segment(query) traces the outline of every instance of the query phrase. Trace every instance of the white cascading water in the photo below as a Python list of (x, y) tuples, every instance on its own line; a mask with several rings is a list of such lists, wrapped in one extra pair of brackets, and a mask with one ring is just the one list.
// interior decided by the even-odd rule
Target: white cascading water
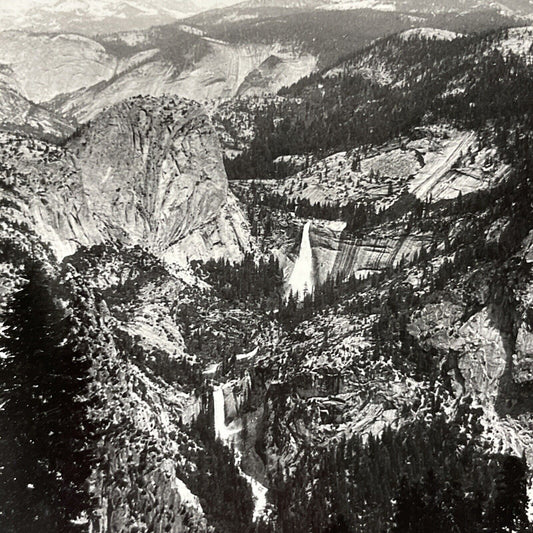
[(309, 236), (310, 232), (311, 223), (309, 220), (305, 225), (303, 231), (299, 254), (290, 277), (288, 285), (288, 289), (302, 301), (306, 293), (312, 293), (314, 288), (313, 273), (313, 261), (311, 245)]
[(267, 499), (266, 497), (268, 490), (265, 486), (260, 483), (251, 476), (245, 473), (241, 469), (241, 474), (248, 482), (250, 484), (254, 501), (254, 507), (253, 520), (256, 521), (262, 516), (267, 504)]
[[(242, 424), (237, 424), (235, 428), (229, 428), (225, 422), (225, 413), (224, 394), (223, 387), (220, 386), (213, 389), (214, 417), (214, 424), (215, 436), (225, 444), (232, 440), (231, 437), (242, 430)], [(266, 506), (267, 502), (266, 496), (268, 489), (252, 477), (244, 472), (241, 467), (241, 454), (235, 449), (235, 461), (240, 473), (249, 483), (251, 487), (254, 501), (254, 513), (253, 517), (255, 522), (261, 516)]]
[(214, 415), (214, 422), (215, 436), (222, 441), (225, 442), (225, 428), (225, 417), (224, 396), (222, 387), (216, 387), (213, 391)]
[(215, 388), (213, 392), (214, 412), (214, 420), (215, 436), (225, 444), (230, 440), (232, 436), (238, 433), (242, 430), (242, 425), (238, 423), (234, 425), (236, 426), (231, 428), (225, 425), (225, 413), (224, 394), (223, 387), (221, 386)]

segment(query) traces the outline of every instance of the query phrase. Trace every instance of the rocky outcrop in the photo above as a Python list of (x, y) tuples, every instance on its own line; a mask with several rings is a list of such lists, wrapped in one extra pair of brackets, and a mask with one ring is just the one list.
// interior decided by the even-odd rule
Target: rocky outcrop
[(496, 401), (500, 386), (500, 382), (507, 368), (509, 357), (507, 349), (505, 336), (495, 322), (488, 307), (473, 316), (458, 329), (458, 338), (452, 343), (451, 348), (461, 353), (458, 362), (458, 368), (465, 381), (466, 393), (476, 395), (483, 398), (488, 404), (492, 404)]
[(279, 44), (249, 44), (235, 45), (209, 38), (205, 38), (210, 50), (200, 61), (191, 68), (181, 73), (175, 88), (177, 94), (196, 99), (201, 101), (208, 98), (231, 97), (246, 92), (243, 85), (248, 76), (270, 58), (274, 57), (277, 67), (272, 73), (272, 78), (267, 82), (263, 77), (258, 84), (253, 83), (252, 86), (262, 86), (261, 94), (268, 92), (276, 92), (284, 83), (284, 77), (288, 80), (298, 76), (294, 81), (312, 72), (316, 65), (316, 60), (311, 56), (299, 53)]
[[(292, 84), (315, 70), (318, 58), (291, 47), (278, 44), (233, 44), (202, 36), (197, 44), (202, 53), (176, 52), (177, 58), (163, 51), (176, 45), (172, 38), (179, 39), (182, 31), (177, 29), (162, 41), (153, 36), (159, 32), (139, 31), (139, 42), (134, 43), (135, 48), (129, 46), (127, 34), (103, 42), (76, 34), (42, 34), (13, 31), (0, 32), (0, 67), (9, 69), (11, 78), (21, 96), (38, 104), (46, 103), (47, 108), (59, 116), (83, 123), (93, 119), (103, 110), (124, 100), (138, 95), (158, 97), (169, 93), (200, 101), (216, 98), (229, 98), (237, 95), (274, 93), (283, 86)], [(122, 46), (127, 52), (113, 52)]]
[(462, 35), (452, 31), (425, 27), (415, 28), (401, 33), (399, 37), (404, 40), (410, 40), (419, 39), (449, 41), (453, 40), (457, 38), (462, 37)]
[(178, 533), (190, 531), (204, 531), (208, 529), (202, 506), (197, 495), (193, 494), (183, 479), (183, 472), (189, 465), (186, 452), (197, 445), (184, 433), (182, 423), (189, 424), (199, 398), (183, 392), (146, 368), (139, 359), (135, 358), (131, 348), (117, 341), (114, 331), (118, 322), (109, 312), (105, 303), (96, 304), (91, 285), (102, 282), (68, 265), (63, 278), (76, 298), (72, 310), (75, 324), (79, 325), (79, 339), (86, 338), (86, 348), (93, 362), (91, 396), (96, 400), (90, 413), (101, 430), (97, 446), (97, 458), (89, 482), (90, 490), (94, 498), (95, 509), (91, 516), (85, 516), (90, 531), (101, 533), (151, 530)]
[(288, 87), (295, 83), (300, 79), (308, 75), (316, 69), (317, 65), (317, 58), (309, 54), (297, 55), (299, 54), (272, 55), (247, 75), (237, 92), (238, 96), (244, 95), (249, 96), (260, 96), (269, 92), (276, 93), (281, 87)]
[(108, 79), (116, 73), (120, 61), (106, 52), (105, 48), (94, 40), (73, 34), (34, 34), (22, 32), (9, 31), (0, 33), (0, 63), (8, 66), (13, 70), (15, 78), (22, 89), (24, 96), (37, 103), (47, 101), (59, 94), (71, 92), (84, 87), (88, 87), (103, 80)]
[(23, 89), (17, 81), (14, 72), (11, 67), (0, 64), (0, 127), (4, 130), (29, 133), (37, 137), (46, 137), (61, 139), (73, 133), (74, 129), (70, 123), (47, 109), (32, 102), (23, 96)]
[(155, 57), (125, 71), (120, 75), (74, 92), (59, 95), (48, 103), (49, 107), (62, 115), (70, 117), (81, 123), (92, 120), (105, 109), (121, 102), (126, 99), (139, 95), (148, 95), (158, 97), (164, 94), (174, 94), (178, 92), (173, 88), (177, 75), (175, 68), (168, 62)]
[[(317, 283), (322, 283), (330, 276), (340, 276), (345, 279), (351, 275), (364, 276), (370, 273), (377, 272), (389, 267), (393, 267), (403, 259), (407, 261), (412, 259), (423, 247), (428, 245), (431, 239), (431, 234), (405, 232), (398, 228), (382, 228), (378, 231), (369, 233), (363, 236), (356, 236), (345, 230), (345, 224), (338, 222), (322, 222), (312, 223), (309, 233), (313, 259), (313, 275)], [(292, 271), (292, 267), (288, 266), (288, 272)]]
[(274, 93), (282, 87), (293, 83), (312, 72), (316, 67), (316, 57), (277, 45), (251, 44), (235, 45), (205, 37), (202, 41), (207, 51), (204, 56), (183, 70), (170, 61), (155, 54), (151, 57), (147, 56), (139, 64), (123, 68), (123, 73), (96, 85), (82, 89), (69, 95), (63, 95), (50, 103), (51, 108), (66, 116), (72, 117), (82, 123), (92, 119), (103, 109), (133, 96), (140, 95), (160, 96), (166, 94), (174, 94), (199, 101), (221, 98), (229, 98), (237, 95)]
[(162, 257), (168, 261), (183, 264), (191, 260), (198, 259), (205, 260), (210, 258), (219, 259), (225, 258), (234, 261), (240, 260), (245, 250), (249, 249), (251, 244), (249, 224), (235, 196), (228, 190), (225, 202), (214, 218), (194, 231), (190, 232), (180, 240), (168, 248)]
[[(529, 276), (526, 275), (515, 291), (519, 305), (515, 313), (515, 319), (516, 323), (515, 328), (516, 337), (515, 341), (511, 368), (513, 381), (518, 385), (531, 384), (533, 381), (533, 326), (532, 318), (533, 302), (533, 285), (530, 280)], [(531, 265), (531, 233), (525, 240), (521, 254), (522, 256), (522, 264), (527, 265), (526, 273)]]
[(144, 99), (138, 98), (116, 106), (103, 114), (63, 149), (53, 149), (53, 158), (47, 145), (39, 145), (39, 149), (30, 149), (29, 144), (21, 141), (16, 164), (10, 157), (10, 180), (19, 191), (12, 198), (25, 213), (30, 226), (50, 244), (59, 258), (74, 253), (78, 246), (113, 241), (128, 245), (140, 245), (158, 256), (173, 262), (184, 263), (189, 260), (216, 257), (238, 260), (249, 245), (248, 226), (235, 199), (228, 190), (220, 147), (211, 123), (198, 104), (172, 99)]
[(512, 367), (513, 375), (513, 379), (518, 383), (527, 383), (533, 381), (533, 333), (526, 323), (522, 323), (518, 331), (515, 348), (515, 354), (513, 354), (513, 363)]
[(508, 371), (510, 359), (510, 340), (499, 323), (497, 310), (492, 306), (486, 306), (465, 320), (464, 315), (466, 311), (465, 307), (448, 301), (428, 305), (414, 315), (413, 320), (408, 329), (410, 333), (423, 343), (428, 343), (449, 359), (450, 375), (457, 391), (463, 394), (468, 394), (478, 398), (488, 405), (496, 405), (503, 379)]
[[(228, 197), (227, 181), (221, 161), (221, 153), (211, 124), (198, 105), (167, 99), (138, 99), (120, 105), (102, 114), (81, 137), (71, 144), (71, 149), (75, 152), (90, 209), (96, 217), (105, 221), (110, 233), (133, 244), (143, 244), (156, 255), (178, 255), (169, 250), (197, 233), (202, 239), (210, 229), (214, 230)], [(198, 258), (197, 250), (191, 250), (191, 257)]]

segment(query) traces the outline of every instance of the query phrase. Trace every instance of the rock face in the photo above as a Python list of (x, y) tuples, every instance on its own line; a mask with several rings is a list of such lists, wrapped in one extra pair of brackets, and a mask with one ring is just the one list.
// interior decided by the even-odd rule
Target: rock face
[(407, 40), (420, 39), (437, 40), (450, 41), (462, 36), (462, 35), (451, 31), (433, 28), (426, 28), (422, 27), (405, 31), (400, 34), (400, 38)]
[[(490, 303), (467, 319), (463, 318), (466, 310), (463, 306), (446, 301), (435, 304), (430, 304), (415, 314), (409, 329), (410, 333), (424, 343), (428, 343), (450, 358), (450, 375), (458, 391), (463, 394), (468, 394), (481, 400), (487, 405), (495, 406), (509, 372), (511, 358), (512, 340), (501, 324), (499, 316), (500, 310)], [(528, 340), (524, 331), (523, 342), (517, 339), (517, 350), (528, 350), (527, 344)]]
[(83, 87), (87, 87), (113, 76), (117, 71), (119, 60), (106, 52), (104, 47), (95, 41), (78, 35), (64, 34), (57, 35), (35, 34), (10, 31), (0, 33), (0, 63), (8, 66), (13, 70), (15, 78), (22, 89), (24, 96), (37, 103), (47, 101), (59, 94), (71, 92)]
[(243, 85), (248, 75), (273, 58), (277, 66), (277, 72), (267, 84), (263, 78), (258, 85), (262, 85), (261, 94), (268, 92), (275, 92), (286, 83), (281, 81), (285, 75), (287, 80), (295, 77), (294, 81), (312, 72), (316, 65), (316, 59), (305, 55), (300, 59), (300, 54), (289, 49), (279, 44), (266, 45), (260, 44), (252, 44), (234, 45), (205, 37), (204, 39), (208, 44), (211, 50), (193, 68), (181, 74), (176, 90), (177, 94), (196, 99), (202, 100), (207, 98), (230, 97), (240, 94), (244, 94), (248, 91)]
[(309, 54), (300, 55), (284, 53), (284, 54), (272, 55), (248, 74), (239, 88), (237, 94), (250, 96), (257, 95), (261, 96), (266, 92), (275, 92), (285, 86), (289, 86), (306, 76), (315, 70), (317, 66), (317, 58)]
[[(95, 119), (102, 110), (138, 95), (158, 97), (171, 94), (200, 101), (216, 98), (229, 98), (237, 95), (274, 93), (283, 86), (292, 84), (315, 70), (317, 59), (292, 47), (278, 44), (232, 44), (200, 35), (194, 47), (199, 50), (190, 57), (182, 51), (171, 57), (162, 50), (179, 46), (174, 43), (188, 33), (177, 29), (162, 41), (158, 40), (148, 31), (135, 32), (139, 41), (130, 42), (127, 34), (117, 34), (116, 39), (98, 41), (81, 35), (32, 33), (17, 31), (0, 32), (0, 88), (2, 100), (13, 99), (13, 91), (4, 96), (4, 82), (17, 93), (17, 103), (9, 102), (8, 109), (26, 106), (20, 113), (28, 117), (27, 124), (37, 111), (42, 115), (47, 110), (35, 107), (34, 103), (45, 105), (57, 122), (61, 117), (82, 123)], [(44, 124), (43, 129), (58, 130), (51, 117), (38, 117)], [(10, 125), (14, 121), (1, 113), (0, 123)]]
[[(94, 416), (103, 418), (115, 430), (103, 431), (97, 450), (98, 462), (89, 480), (96, 507), (94, 514), (90, 518), (89, 530), (101, 533), (122, 531), (149, 530), (179, 533), (186, 531), (206, 531), (207, 525), (202, 506), (197, 496), (193, 494), (183, 479), (183, 464), (187, 464), (184, 451), (189, 443), (183, 445), (187, 437), (181, 432), (180, 423), (190, 424), (192, 411), (198, 412), (201, 399), (181, 391), (150, 371), (132, 355), (135, 340), (133, 336), (125, 343), (118, 340), (114, 333), (119, 325), (103, 302), (100, 308), (95, 304), (92, 285), (105, 283), (105, 279), (92, 279), (68, 265), (66, 275), (67, 281), (83, 302), (85, 328), (90, 334), (89, 348), (94, 364), (94, 378), (93, 393), (102, 400)], [(137, 335), (143, 331), (136, 328), (130, 333)], [(115, 281), (111, 275), (109, 286), (113, 286)], [(178, 342), (175, 348), (183, 355)], [(180, 457), (181, 465), (176, 459)]]
[(56, 257), (62, 258), (73, 253), (81, 245), (89, 246), (104, 241), (103, 225), (95, 220), (88, 208), (79, 173), (71, 154), (64, 149), (44, 142), (4, 133), (0, 134), (0, 179), (3, 183), (1, 198), (3, 205), (2, 213), (4, 224), (2, 228), (9, 235), (17, 225), (26, 227), (39, 239), (49, 245)]
[(479, 395), (492, 404), (496, 401), (501, 379), (506, 369), (508, 357), (506, 346), (505, 337), (495, 323), (490, 309), (485, 308), (462, 325), (459, 330), (459, 338), (452, 344), (452, 348), (463, 353), (458, 363), (459, 369), (466, 382), (467, 393)]
[(31, 133), (38, 137), (44, 135), (57, 138), (61, 138), (73, 132), (74, 128), (66, 121), (43, 107), (35, 104), (23, 96), (20, 85), (15, 81), (13, 69), (6, 66), (0, 66), (0, 122), (3, 128), (13, 131), (22, 131)]
[(159, 96), (177, 92), (172, 88), (177, 75), (173, 66), (167, 62), (155, 58), (126, 71), (121, 75), (115, 78), (101, 82), (66, 95), (61, 95), (48, 103), (49, 107), (66, 116), (71, 117), (82, 123), (92, 120), (105, 108), (112, 106), (126, 99), (139, 95)]
[(369, 273), (379, 271), (387, 267), (396, 265), (402, 258), (409, 260), (426, 245), (430, 242), (430, 235), (401, 233), (397, 229), (383, 230), (375, 234), (371, 233), (362, 237), (356, 237), (345, 230), (345, 224), (337, 222), (322, 222), (312, 225), (310, 232), (310, 238), (313, 260), (314, 276), (317, 283), (322, 283), (330, 276), (339, 276), (346, 278), (353, 274), (363, 276)]
[(414, 259), (424, 247), (428, 247), (431, 242), (431, 233), (409, 232), (397, 227), (383, 227), (362, 236), (356, 236), (345, 229), (345, 223), (336, 221), (314, 221), (311, 225), (307, 224), (302, 233), (307, 229), (312, 255), (303, 261), (301, 255), (302, 242), (298, 241), (285, 244), (274, 251), (284, 272), (286, 294), (299, 294), (300, 298), (330, 278), (346, 279), (352, 275), (362, 278), (398, 265), (402, 260), (408, 262)]
[(516, 353), (513, 358), (513, 364), (512, 368), (513, 372), (513, 379), (519, 383), (525, 383), (533, 381), (533, 334), (528, 326), (524, 323), (522, 323), (519, 328), (516, 341)]
[[(31, 178), (22, 184), (27, 197), (27, 214), (32, 226), (50, 243), (59, 258), (73, 253), (80, 244), (88, 245), (106, 241), (116, 241), (128, 245), (141, 245), (156, 255), (175, 263), (220, 256), (237, 261), (249, 244), (248, 227), (234, 197), (229, 193), (219, 144), (211, 124), (199, 105), (172, 99), (138, 98), (119, 105), (105, 112), (69, 144), (65, 150), (54, 153), (53, 164), (63, 179), (58, 182), (56, 173), (50, 170), (49, 157), (22, 154), (18, 163)], [(39, 186), (37, 176), (45, 172), (50, 175), (50, 182), (45, 187)]]
[(202, 41), (208, 52), (198, 61), (182, 70), (170, 62), (154, 54), (154, 50), (144, 52), (145, 56), (135, 64), (123, 68), (121, 75), (106, 78), (107, 81), (78, 91), (68, 96), (63, 96), (50, 103), (52, 108), (65, 116), (76, 118), (81, 123), (93, 118), (104, 108), (136, 95), (160, 96), (164, 94), (174, 94), (199, 101), (216, 98), (230, 98), (237, 95), (274, 93), (282, 87), (293, 83), (312, 72), (316, 68), (317, 58), (308, 54), (301, 54), (281, 45), (248, 44), (236, 45), (204, 37)]

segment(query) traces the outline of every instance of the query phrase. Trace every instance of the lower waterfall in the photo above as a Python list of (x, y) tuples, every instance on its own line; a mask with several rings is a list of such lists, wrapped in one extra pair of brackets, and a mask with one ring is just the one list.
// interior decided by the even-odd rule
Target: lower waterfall
[[(225, 412), (224, 393), (223, 386), (214, 387), (213, 394), (214, 418), (214, 424), (215, 436), (225, 444), (230, 444), (235, 440), (231, 437), (242, 431), (242, 424), (239, 420), (232, 428), (227, 426), (225, 420)], [(267, 501), (266, 497), (268, 489), (252, 477), (244, 472), (241, 467), (242, 455), (235, 447), (235, 462), (241, 474), (250, 484), (254, 501), (254, 513), (253, 517), (255, 522), (262, 515), (267, 505)]]

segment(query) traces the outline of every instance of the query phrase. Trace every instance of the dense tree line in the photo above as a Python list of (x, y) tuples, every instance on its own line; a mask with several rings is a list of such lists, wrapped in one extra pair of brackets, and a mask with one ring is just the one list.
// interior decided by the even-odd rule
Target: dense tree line
[(196, 364), (191, 364), (185, 357), (179, 358), (171, 358), (164, 351), (156, 349), (152, 351), (148, 352), (143, 347), (139, 336), (132, 337), (126, 332), (118, 330), (115, 334), (116, 336), (116, 345), (123, 353), (127, 353), (129, 358), (141, 366), (141, 368), (148, 368), (157, 376), (185, 391), (195, 391), (199, 389), (204, 380), (202, 374), (200, 365)]
[(206, 361), (212, 361), (215, 357), (220, 364), (217, 372), (223, 375), (236, 369), (236, 355), (250, 349), (251, 344), (271, 322), (273, 313), (279, 308), (283, 293), (283, 273), (277, 260), (272, 255), (268, 258), (256, 258), (253, 254), (247, 253), (241, 262), (232, 263), (224, 259), (192, 263), (197, 275), (211, 286), (210, 290), (194, 288), (184, 290), (182, 300), (178, 302), (173, 312), (187, 346), (187, 351)]
[[(346, 222), (346, 230), (350, 233), (357, 233), (363, 229), (399, 219), (406, 216), (410, 225), (430, 212), (432, 200), (430, 196), (423, 202), (410, 193), (402, 194), (394, 204), (387, 208), (376, 208), (373, 203), (366, 201), (349, 201), (341, 206), (331, 203), (312, 202), (306, 198), (293, 199), (279, 193), (265, 192), (258, 193), (256, 189), (252, 189), (252, 193), (249, 199), (252, 205), (266, 206), (272, 209), (293, 213), (300, 218), (315, 218), (325, 220), (337, 220)], [(250, 216), (254, 222), (253, 211), (249, 209)]]
[[(233, 170), (249, 177), (258, 167), (248, 166), (257, 154), (261, 178), (273, 170), (269, 164), (286, 146), (295, 153), (342, 148), (345, 142), (380, 143), (420, 124), (429, 108), (434, 118), (443, 118), (477, 130), (482, 144), (496, 144), (504, 160), (514, 164), (511, 180), (496, 189), (434, 205), (412, 201), (394, 215), (407, 215), (413, 224), (435, 231), (435, 240), (430, 249), (423, 249), (415, 260), (423, 269), (423, 281), (435, 290), (443, 289), (450, 279), (479, 262), (501, 262), (517, 249), (531, 228), (532, 185), (531, 180), (531, 71), (523, 61), (491, 51), (479, 62), (480, 51), (488, 41), (466, 40), (451, 44), (442, 57), (437, 49), (448, 46), (411, 43), (403, 60), (414, 59), (407, 81), (409, 96), (389, 91), (346, 73), (341, 76), (339, 89), (325, 79), (323, 97), (303, 83), (294, 93), (311, 97), (302, 104), (291, 102), (288, 106), (302, 106), (284, 122), (276, 120), (277, 109), (263, 116), (267, 129), (250, 151), (234, 163)], [(492, 453), (481, 443), (478, 413), (467, 405), (460, 406), (454, 421), (446, 420), (436, 394), (428, 417), (398, 431), (387, 430), (379, 437), (370, 437), (367, 442), (358, 437), (340, 441), (324, 452), (308, 449), (295, 472), (279, 469), (272, 479), (272, 496), (278, 519), (272, 530), (283, 532), (326, 531), (335, 532), (442, 532), (457, 531), (461, 533), (527, 531), (526, 465), (524, 458)], [(393, 267), (368, 279), (330, 279), (300, 303), (292, 296), (279, 307), (278, 317), (288, 330), (326, 306), (345, 301), (349, 311), (379, 314), (372, 331), (374, 358), (383, 357), (421, 378), (436, 378), (438, 356), (422, 349), (406, 332), (409, 315), (420, 302), (413, 289), (397, 284), (374, 298), (368, 294), (397, 273)], [(298, 210), (303, 216), (342, 217), (342, 213), (330, 211), (329, 206), (297, 205), (277, 196), (266, 199), (272, 209)], [(350, 105), (345, 102), (356, 93), (361, 102), (373, 98), (378, 104), (353, 120), (339, 121)], [(380, 215), (351, 206), (355, 221), (350, 229), (381, 224)], [(468, 72), (465, 95), (441, 97), (451, 80)], [(493, 243), (484, 239), (489, 225), (502, 217), (507, 220), (504, 237)], [(323, 119), (329, 134), (312, 125), (314, 118), (310, 112), (314, 96), (324, 105)], [(425, 267), (438, 252), (436, 244), (442, 244), (448, 257), (436, 271)], [(452, 222), (460, 220), (465, 228), (451, 237), (448, 232)], [(243, 284), (230, 295), (245, 295), (250, 288)], [(433, 64), (439, 63), (439, 75), (430, 72)]]
[(91, 362), (84, 351), (83, 334), (66, 316), (53, 294), (58, 290), (41, 265), (30, 261), (25, 268), (23, 285), (15, 294), (4, 317), (5, 330), (0, 341), (5, 356), (0, 359), (1, 405), (0, 416), (1, 449), (0, 490), (0, 530), (13, 533), (43, 531), (72, 532), (81, 528), (74, 522), (85, 512), (90, 512), (92, 505), (85, 482), (89, 476), (93, 462), (95, 429), (89, 417), (89, 390)]
[[(418, 39), (403, 41), (395, 36), (378, 43), (373, 52), (392, 73), (400, 73), (400, 86), (385, 86), (363, 77), (352, 65), (357, 65), (358, 56), (342, 65), (344, 69), (337, 76), (313, 75), (283, 92), (287, 99), (269, 106), (256, 115), (256, 136), (248, 150), (233, 160), (225, 162), (229, 177), (233, 179), (274, 177), (277, 173), (273, 160), (283, 155), (308, 153), (325, 154), (358, 146), (378, 145), (408, 133), (428, 120), (444, 119), (463, 127), (481, 130), (488, 120), (513, 121), (531, 111), (530, 93), (533, 88), (531, 69), (523, 59), (513, 55), (503, 56), (496, 45), (501, 34), (491, 34), (486, 36), (457, 39), (449, 42)], [(447, 90), (451, 86), (460, 88), (459, 93)]]
[[(297, 52), (310, 52), (319, 58), (319, 66), (323, 68), (338, 62), (340, 58), (348, 56), (382, 36), (393, 34), (412, 27), (413, 22), (397, 14), (369, 9), (344, 10), (340, 12), (321, 10), (284, 9), (263, 7), (259, 12), (256, 8), (242, 6), (239, 12), (244, 18), (231, 21), (224, 19), (222, 23), (219, 16), (211, 22), (208, 14), (204, 22), (201, 17), (195, 17), (194, 22), (205, 28), (215, 37), (227, 41), (238, 43), (262, 43), (269, 44), (281, 42), (294, 47)], [(514, 25), (514, 20), (493, 10), (478, 10), (474, 13), (458, 14), (420, 14), (424, 19), (421, 25), (431, 27), (444, 28), (467, 33)], [(256, 22), (258, 16), (264, 19), (260, 23)]]
[(176, 25), (155, 26), (145, 30), (143, 42), (136, 44), (129, 44), (121, 38), (120, 34), (113, 34), (105, 36), (99, 36), (98, 39), (108, 52), (120, 58), (126, 58), (145, 50), (158, 48), (160, 58), (171, 62), (179, 72), (193, 65), (209, 52), (209, 46), (201, 36), (183, 31)]
[(293, 476), (279, 468), (274, 476), (272, 493), (278, 513), (274, 530), (282, 533), (291, 532), (324, 531), (340, 533), (392, 531), (398, 533), (455, 532), (464, 533), (526, 531), (527, 485), (527, 470), (525, 459), (508, 455), (491, 455), (481, 441), (480, 410), (473, 409), (467, 399), (460, 404), (453, 420), (446, 420), (438, 395), (432, 397), (427, 416), (396, 431), (387, 428), (379, 437), (370, 436), (366, 442), (360, 435), (347, 438), (323, 451), (308, 449)]
[[(210, 260), (202, 264), (201, 268), (204, 273), (206, 281), (224, 298), (232, 302), (248, 300), (254, 301), (265, 310), (277, 305), (282, 288), (283, 280), (283, 275), (278, 262), (273, 256), (267, 259), (262, 258), (256, 261), (252, 253), (246, 253), (241, 263), (232, 263), (225, 259), (217, 260)], [(192, 266), (198, 266), (197, 262)]]

